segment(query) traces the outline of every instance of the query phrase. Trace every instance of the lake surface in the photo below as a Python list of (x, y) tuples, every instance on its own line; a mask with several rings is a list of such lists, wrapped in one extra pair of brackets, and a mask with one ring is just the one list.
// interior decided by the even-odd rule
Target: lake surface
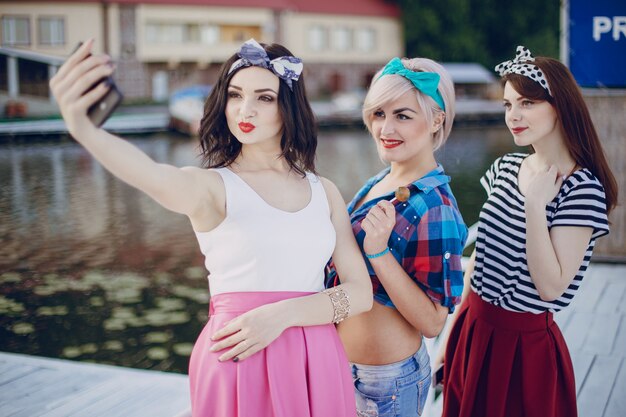
[[(30, 143), (25, 139), (19, 142), (0, 144), (0, 351), (112, 364), (140, 368), (185, 372), (193, 343), (207, 319), (208, 300), (207, 275), (195, 237), (186, 217), (165, 210), (146, 196), (111, 176), (83, 148), (68, 140), (49, 140)], [(460, 128), (455, 130), (437, 157), (453, 180), (451, 184), (467, 224), (474, 224), (485, 196), (478, 179), (497, 156), (516, 149), (506, 127)], [(321, 131), (316, 164), (320, 173), (335, 182), (347, 202), (365, 180), (383, 168), (372, 140), (364, 130)], [(199, 165), (197, 142), (170, 133), (129, 138), (155, 160), (179, 166)]]

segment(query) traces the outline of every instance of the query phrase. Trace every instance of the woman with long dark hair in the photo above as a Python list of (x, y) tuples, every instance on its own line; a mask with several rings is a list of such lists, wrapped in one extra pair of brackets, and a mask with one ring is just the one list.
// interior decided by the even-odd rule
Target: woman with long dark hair
[(573, 366), (565, 341), (552, 315), (568, 306), (578, 290), (589, 262), (596, 239), (609, 232), (607, 216), (617, 202), (617, 187), (581, 93), (569, 70), (557, 60), (545, 57), (533, 58), (527, 48), (518, 47), (516, 57), (497, 66), (504, 85), (505, 120), (517, 146), (531, 146), (534, 152), (530, 154), (512, 153), (498, 158), (480, 180), (488, 194), (480, 213), (476, 246), (466, 273), (467, 293), (449, 335), (444, 362), (444, 416), (527, 417), (539, 416), (568, 417), (577, 415)]
[[(355, 407), (348, 361), (333, 324), (371, 308), (371, 286), (339, 192), (333, 184), (315, 174), (314, 157), (317, 141), (314, 117), (305, 94), (302, 62), (281, 45), (262, 45), (251, 39), (224, 63), (216, 85), (208, 98), (200, 132), (205, 167), (177, 167), (157, 163), (131, 144), (96, 127), (87, 116), (87, 109), (108, 91), (109, 85), (104, 81), (91, 91), (90, 86), (114, 72), (107, 56), (91, 55), (92, 39), (74, 53), (49, 82), (71, 135), (115, 176), (141, 190), (172, 211), (188, 215), (206, 261), (211, 296), (209, 321), (197, 340), (190, 360), (191, 408), (194, 417), (252, 416), (354, 417)], [(331, 254), (342, 273), (342, 285), (323, 291), (324, 267)]]

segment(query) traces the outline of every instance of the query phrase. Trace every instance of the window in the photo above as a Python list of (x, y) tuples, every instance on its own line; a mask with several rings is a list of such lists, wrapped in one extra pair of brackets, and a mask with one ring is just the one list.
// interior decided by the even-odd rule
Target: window
[(198, 43), (200, 40), (200, 28), (198, 24), (186, 24), (185, 27), (184, 39), (185, 43)]
[(30, 36), (30, 18), (27, 16), (3, 16), (1, 20), (2, 26), (2, 45), (7, 46), (26, 46), (31, 44)]
[(236, 43), (238, 44), (251, 38), (254, 38), (258, 40), (262, 39), (262, 34), (260, 26), (252, 26), (230, 25), (222, 25), (220, 28), (220, 40), (225, 43)]
[(367, 52), (371, 52), (375, 49), (376, 43), (375, 31), (370, 28), (359, 29), (356, 33), (356, 46), (359, 51)]
[(347, 28), (335, 28), (333, 35), (333, 43), (334, 49), (341, 51), (346, 51), (352, 48), (352, 31)]
[(182, 24), (156, 23), (148, 23), (146, 27), (146, 42), (154, 44), (162, 43), (164, 44), (179, 43), (183, 43), (186, 37), (186, 25)]
[(327, 31), (324, 27), (320, 26), (314, 26), (309, 29), (308, 40), (309, 46), (311, 50), (318, 51), (325, 50), (328, 46), (328, 35)]
[(51, 46), (61, 46), (65, 44), (65, 34), (64, 19), (61, 17), (40, 17), (38, 21), (39, 44)]
[(201, 43), (209, 45), (217, 44), (220, 39), (220, 31), (218, 26), (214, 25), (202, 25), (200, 31), (201, 29)]

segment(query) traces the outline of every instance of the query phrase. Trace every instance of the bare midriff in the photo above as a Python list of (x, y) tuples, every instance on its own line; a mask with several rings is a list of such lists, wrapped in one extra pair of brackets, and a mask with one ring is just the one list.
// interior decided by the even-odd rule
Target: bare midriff
[(382, 365), (397, 362), (412, 356), (421, 346), (422, 334), (408, 323), (396, 308), (384, 306), (374, 300), (372, 309), (368, 312), (347, 319), (339, 324), (338, 331), (350, 361), (356, 363), (368, 365)]

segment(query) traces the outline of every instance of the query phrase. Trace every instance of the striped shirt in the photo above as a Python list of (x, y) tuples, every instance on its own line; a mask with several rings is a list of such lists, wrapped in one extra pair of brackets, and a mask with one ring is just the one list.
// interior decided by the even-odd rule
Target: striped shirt
[[(445, 174), (440, 164), (434, 170), (409, 185), (410, 197), (406, 202), (394, 201), (396, 212), (396, 223), (389, 239), (388, 245), (392, 254), (408, 275), (432, 300), (448, 308), (451, 313), (459, 302), (463, 289), (463, 275), (461, 261), (462, 253), (467, 236), (467, 228), (464, 223), (449, 185), (450, 177)], [(386, 176), (391, 169), (387, 168), (367, 181), (348, 206), (354, 234), (362, 252), (365, 235), (361, 223), (372, 207), (383, 199), (391, 200), (395, 197), (393, 192), (365, 202), (355, 210), (356, 205), (367, 195), (371, 188)], [(374, 300), (386, 306), (395, 307), (392, 301), (377, 276), (368, 259), (364, 257), (372, 282), (374, 294)], [(327, 286), (337, 285), (336, 272), (331, 261), (327, 270)]]
[(604, 189), (598, 179), (587, 168), (577, 170), (564, 181), (558, 193), (552, 202), (546, 206), (547, 227), (565, 226), (592, 227), (593, 232), (583, 260), (576, 275), (564, 293), (555, 301), (542, 301), (531, 279), (526, 258), (526, 226), (525, 222), (524, 197), (518, 189), (518, 174), (522, 162), (528, 154), (512, 153), (497, 159), (481, 179), (481, 183), (487, 192), (488, 197), (480, 212), (476, 248), (476, 257), (474, 273), (471, 280), (471, 288), (484, 300), (507, 310), (539, 314), (546, 311), (556, 312), (569, 305), (579, 287), (589, 263), (596, 238), (609, 233)]

